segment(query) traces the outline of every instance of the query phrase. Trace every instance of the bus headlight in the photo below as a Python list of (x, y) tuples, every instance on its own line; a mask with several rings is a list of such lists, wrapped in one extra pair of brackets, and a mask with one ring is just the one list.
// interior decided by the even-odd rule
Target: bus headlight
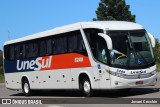
[(155, 70), (150, 73), (151, 74), (153, 75), (156, 74), (156, 70)]
[(123, 77), (123, 74), (119, 73), (118, 72), (116, 76), (121, 77)]

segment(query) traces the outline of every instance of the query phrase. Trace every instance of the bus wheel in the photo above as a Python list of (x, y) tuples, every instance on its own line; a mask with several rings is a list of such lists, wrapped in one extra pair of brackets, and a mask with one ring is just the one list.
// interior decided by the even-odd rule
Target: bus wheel
[(92, 95), (92, 91), (91, 84), (89, 80), (89, 79), (84, 78), (82, 82), (82, 91), (85, 97), (90, 97)]
[(25, 96), (30, 96), (31, 94), (30, 84), (29, 83), (27, 79), (25, 79), (22, 83), (22, 90)]

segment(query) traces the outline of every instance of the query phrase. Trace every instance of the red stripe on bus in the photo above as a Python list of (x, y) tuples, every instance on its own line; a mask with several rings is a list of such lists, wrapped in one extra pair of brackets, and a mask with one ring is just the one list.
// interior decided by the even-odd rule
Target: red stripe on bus
[[(41, 70), (45, 70), (60, 69), (71, 68), (86, 67), (91, 67), (91, 64), (89, 60), (88, 56), (81, 55), (81, 54), (74, 53), (70, 53), (68, 54), (54, 55), (52, 56), (51, 65), (49, 68), (41, 68)], [(42, 57), (42, 59), (46, 60), (43, 62), (45, 66), (48, 62), (50, 61), (48, 61), (50, 56), (44, 56), (46, 57)], [(40, 63), (42, 63), (41, 61)]]

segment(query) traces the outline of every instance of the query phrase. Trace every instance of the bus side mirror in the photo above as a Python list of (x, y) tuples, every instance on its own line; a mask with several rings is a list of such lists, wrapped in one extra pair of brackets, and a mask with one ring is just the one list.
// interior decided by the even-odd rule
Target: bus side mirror
[(155, 39), (153, 35), (147, 32), (148, 35), (151, 42), (153, 48), (155, 48)]
[(107, 35), (102, 33), (98, 33), (98, 35), (105, 39), (105, 40), (107, 44), (108, 49), (111, 50), (112, 50), (113, 46), (112, 48), (112, 42), (111, 38)]

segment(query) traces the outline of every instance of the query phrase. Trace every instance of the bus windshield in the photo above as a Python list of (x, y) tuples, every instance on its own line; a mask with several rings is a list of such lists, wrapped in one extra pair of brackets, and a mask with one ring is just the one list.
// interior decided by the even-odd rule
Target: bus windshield
[(141, 68), (145, 67), (144, 68), (148, 67), (153, 64), (154, 64), (155, 61), (154, 58), (153, 50), (148, 36), (145, 30), (136, 30), (132, 31), (110, 31), (108, 32), (110, 37), (111, 37), (113, 45), (113, 48), (110, 52), (111, 65), (114, 67), (123, 68), (127, 68), (127, 69), (131, 68), (132, 69)]

